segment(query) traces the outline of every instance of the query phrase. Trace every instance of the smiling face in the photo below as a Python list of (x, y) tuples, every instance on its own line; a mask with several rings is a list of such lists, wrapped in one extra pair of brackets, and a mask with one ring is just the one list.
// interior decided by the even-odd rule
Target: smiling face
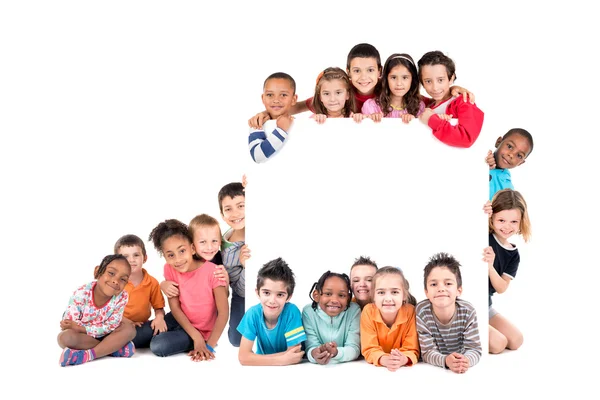
[(372, 57), (366, 58), (356, 57), (351, 60), (349, 69), (347, 72), (350, 79), (353, 85), (360, 94), (365, 95), (373, 94), (375, 87), (378, 82), (381, 72), (381, 71), (377, 63), (377, 59)]
[(108, 299), (120, 294), (124, 289), (128, 282), (131, 271), (131, 268), (127, 261), (122, 259), (117, 259), (109, 263), (103, 273), (97, 277), (97, 282), (94, 295), (96, 300), (103, 304)]
[(446, 66), (439, 64), (433, 65), (423, 65), (421, 71), (421, 83), (430, 97), (437, 103), (449, 99), (451, 96), (450, 91), (450, 87), (453, 83), (454, 77), (449, 78)]
[(387, 77), (388, 86), (391, 94), (393, 98), (399, 99), (403, 98), (406, 93), (410, 90), (412, 81), (412, 76), (409, 70), (404, 65), (400, 64), (391, 69)]
[(336, 276), (331, 276), (325, 280), (322, 290), (322, 293), (314, 292), (313, 297), (318, 303), (320, 308), (330, 317), (334, 317), (338, 315), (347, 308), (349, 299), (349, 289), (345, 280)]
[(322, 82), (319, 95), (321, 101), (327, 110), (329, 117), (342, 116), (346, 102), (349, 98), (350, 94), (346, 87), (346, 83), (340, 79), (333, 79), (329, 81), (325, 80)]
[(351, 269), (350, 276), (352, 287), (352, 292), (357, 302), (363, 306), (371, 301), (372, 279), (377, 270), (373, 265), (356, 265)]
[(429, 274), (427, 278), (426, 285), (425, 294), (433, 306), (434, 311), (439, 310), (454, 308), (456, 299), (462, 292), (462, 288), (458, 287), (455, 274), (447, 267), (434, 267)]
[(376, 280), (374, 289), (374, 303), (381, 313), (381, 314), (385, 322), (395, 319), (397, 314), (406, 298), (403, 279), (399, 274), (383, 274)]
[(498, 212), (492, 215), (492, 227), (496, 236), (503, 245), (508, 245), (508, 239), (513, 235), (519, 232), (521, 220), (521, 211), (517, 209), (511, 209)]
[(269, 327), (273, 327), (277, 322), (279, 316), (283, 310), (286, 302), (291, 298), (288, 294), (285, 282), (281, 281), (274, 281), (269, 278), (265, 279), (262, 287), (256, 290), (256, 293), (261, 303), (265, 320)]
[(241, 230), (245, 228), (245, 196), (236, 196), (232, 199), (229, 195), (223, 198), (221, 205), (222, 207), (222, 217), (227, 224), (234, 230)]
[(531, 146), (529, 140), (520, 134), (513, 134), (503, 139), (499, 138), (496, 144), (497, 149), (494, 154), (497, 168), (502, 169), (511, 169), (524, 163), (526, 158), (531, 151)]
[(200, 225), (193, 230), (193, 249), (198, 256), (207, 261), (211, 261), (220, 250), (221, 242), (221, 234), (219, 226), (209, 225)]
[(161, 249), (166, 261), (170, 265), (176, 270), (183, 273), (196, 269), (193, 257), (194, 252), (193, 247), (188, 238), (180, 235), (174, 235), (164, 240), (162, 244)]
[(143, 265), (146, 261), (148, 257), (143, 254), (143, 251), (140, 246), (135, 245), (133, 246), (120, 246), (116, 253), (123, 255), (129, 263), (131, 267), (131, 275), (141, 274)]
[(294, 93), (294, 90), (289, 80), (281, 78), (271, 78), (266, 81), (261, 99), (272, 120), (280, 116), (289, 113), (292, 106), (296, 104), (297, 97)]

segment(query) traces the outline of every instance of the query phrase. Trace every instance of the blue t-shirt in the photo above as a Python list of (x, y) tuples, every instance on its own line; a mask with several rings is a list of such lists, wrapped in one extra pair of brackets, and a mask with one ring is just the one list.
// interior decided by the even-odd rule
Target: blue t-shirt
[(514, 187), (511, 181), (511, 175), (509, 169), (493, 169), (489, 171), (489, 190), (490, 188), (489, 197), (490, 201), (491, 201), (496, 192), (500, 190), (509, 188), (514, 190)]
[(307, 339), (303, 328), (301, 314), (297, 306), (291, 303), (286, 303), (278, 319), (277, 325), (271, 329), (266, 326), (263, 314), (262, 305), (258, 304), (253, 306), (247, 310), (239, 324), (237, 330), (247, 339), (251, 341), (256, 341), (256, 354), (272, 354), (282, 352), (287, 350), (287, 348), (301, 343)]

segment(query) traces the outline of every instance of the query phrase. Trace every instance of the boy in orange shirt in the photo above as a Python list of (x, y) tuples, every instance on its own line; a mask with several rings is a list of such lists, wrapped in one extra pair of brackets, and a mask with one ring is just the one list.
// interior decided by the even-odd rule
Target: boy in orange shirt
[[(165, 303), (158, 281), (148, 273), (142, 266), (147, 261), (147, 255), (144, 243), (137, 235), (127, 234), (118, 239), (114, 246), (114, 253), (125, 256), (131, 267), (131, 273), (127, 284), (124, 289), (130, 297), (124, 312), (124, 319), (132, 322), (136, 328), (136, 335), (133, 341), (136, 348), (148, 348), (151, 340), (155, 334), (167, 331), (167, 326), (164, 319), (165, 315), (164, 309)], [(154, 309), (155, 318), (151, 321), (149, 319), (151, 315), (151, 308)]]

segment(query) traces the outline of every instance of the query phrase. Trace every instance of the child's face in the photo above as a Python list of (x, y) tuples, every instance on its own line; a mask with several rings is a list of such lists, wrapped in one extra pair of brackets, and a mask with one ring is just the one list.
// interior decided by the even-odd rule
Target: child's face
[(510, 169), (518, 166), (524, 163), (526, 158), (531, 150), (529, 141), (523, 136), (519, 134), (513, 134), (502, 140), (501, 136), (497, 141), (496, 146), (497, 149), (494, 154), (496, 162), (496, 167), (500, 169)]
[(241, 230), (245, 228), (245, 196), (236, 196), (232, 199), (230, 196), (226, 196), (222, 201), (222, 217), (227, 224), (234, 230)]
[(434, 101), (441, 101), (450, 98), (450, 88), (455, 78), (449, 79), (447, 70), (445, 66), (440, 64), (435, 65), (424, 65), (421, 70), (421, 77), (423, 86), (428, 94)]
[(377, 279), (376, 285), (374, 289), (374, 302), (376, 306), (380, 311), (383, 316), (394, 317), (402, 306), (405, 299), (405, 296), (403, 280), (401, 276), (396, 274), (385, 274)]
[(455, 307), (456, 298), (462, 293), (462, 289), (457, 286), (456, 276), (446, 267), (434, 267), (427, 278), (425, 293), (427, 298), (432, 303), (434, 310), (448, 309), (450, 307)]
[(193, 268), (194, 264), (193, 253), (194, 255), (193, 247), (187, 238), (177, 235), (167, 238), (162, 245), (162, 252), (168, 264), (170, 265), (179, 272), (187, 272)]
[(264, 87), (262, 96), (261, 97), (263, 103), (272, 120), (282, 115), (288, 114), (292, 106), (296, 104), (297, 96), (296, 96), (289, 80), (280, 78), (272, 78), (267, 81)]
[(351, 60), (350, 64), (350, 68), (347, 72), (353, 85), (361, 95), (367, 95), (373, 94), (376, 85), (380, 77), (381, 71), (377, 64), (377, 60), (373, 57), (367, 58), (360, 58), (358, 57)]
[(193, 241), (194, 239), (193, 247), (197, 255), (207, 261), (211, 261), (220, 249), (221, 243), (221, 236), (219, 226), (212, 226), (200, 225), (193, 231)]
[(392, 95), (398, 97), (403, 97), (410, 89), (412, 81), (412, 76), (409, 70), (403, 65), (399, 64), (391, 69), (389, 73), (387, 78), (389, 87)]
[(147, 258), (144, 254), (140, 246), (122, 246), (118, 249), (117, 253), (122, 255), (126, 258), (129, 263), (131, 267), (131, 275), (136, 274), (142, 272), (142, 265), (146, 262)]
[(519, 232), (521, 219), (521, 214), (520, 210), (516, 209), (511, 209), (509, 210), (504, 210), (496, 213), (492, 215), (492, 223), (493, 229), (496, 235), (501, 239), (505, 241), (513, 235)]
[(121, 293), (128, 282), (131, 269), (129, 265), (123, 260), (114, 260), (108, 264), (103, 274), (97, 278), (97, 287), (101, 292), (103, 294), (108, 297), (112, 297)]
[(351, 271), (350, 275), (352, 286), (352, 290), (353, 294), (357, 301), (366, 302), (370, 302), (371, 300), (372, 278), (376, 271), (376, 268), (370, 265), (356, 265)]
[(322, 82), (320, 90), (320, 99), (327, 110), (331, 113), (338, 113), (343, 110), (346, 102), (349, 98), (350, 94), (346, 87), (345, 81), (338, 79)]
[(265, 319), (273, 321), (279, 317), (286, 303), (289, 299), (287, 291), (286, 284), (282, 281), (274, 281), (270, 279), (265, 279), (263, 286), (256, 291), (258, 297), (261, 303)]
[(319, 306), (328, 316), (333, 317), (338, 315), (348, 307), (349, 291), (346, 281), (336, 276), (327, 278), (322, 289), (322, 293), (314, 293), (313, 298), (318, 302)]

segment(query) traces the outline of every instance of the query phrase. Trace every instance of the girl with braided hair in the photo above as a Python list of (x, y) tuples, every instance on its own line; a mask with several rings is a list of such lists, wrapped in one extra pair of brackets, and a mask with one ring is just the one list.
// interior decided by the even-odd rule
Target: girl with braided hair
[(327, 271), (313, 285), (309, 293), (312, 303), (304, 307), (302, 314), (303, 323), (307, 338), (306, 345), (306, 353), (310, 362), (321, 364), (348, 362), (357, 359), (360, 354), (360, 318), (361, 310), (359, 305), (351, 301), (352, 296), (350, 279), (347, 275)]

